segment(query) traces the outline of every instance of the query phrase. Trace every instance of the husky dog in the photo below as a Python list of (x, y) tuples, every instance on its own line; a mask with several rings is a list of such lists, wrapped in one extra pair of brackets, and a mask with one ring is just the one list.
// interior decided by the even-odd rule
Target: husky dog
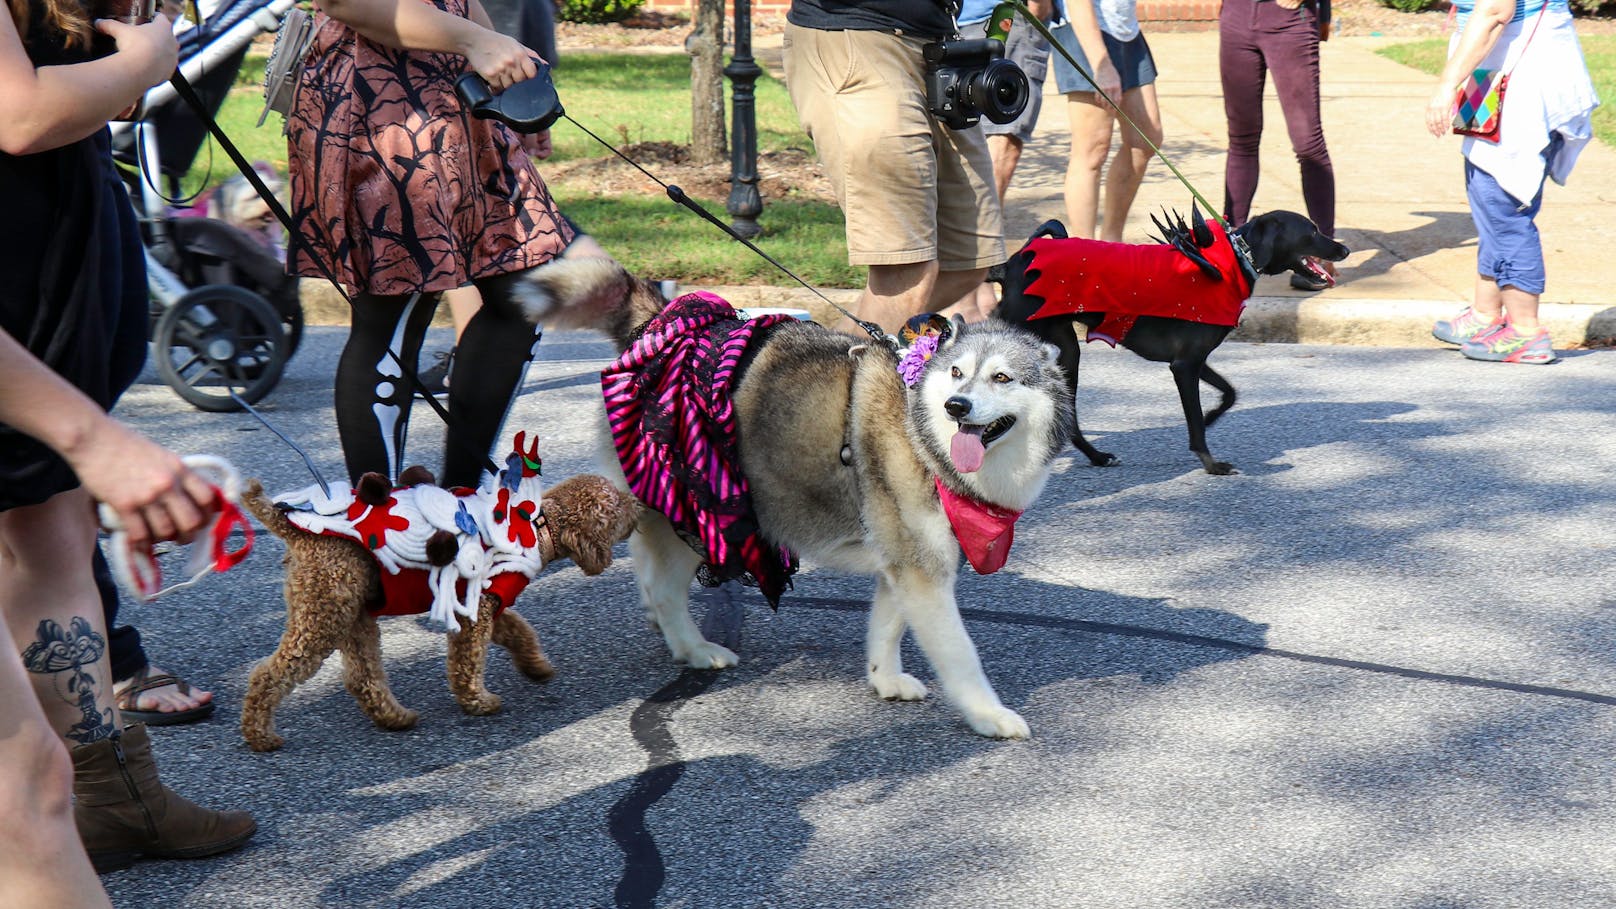
[[(956, 327), (907, 388), (898, 371), (898, 356), (886, 348), (812, 323), (790, 320), (766, 329), (741, 361), (731, 387), (741, 472), (748, 484), (760, 537), (826, 567), (875, 576), (876, 586), (866, 639), (868, 683), (884, 699), (920, 700), (927, 686), (902, 670), (899, 641), (908, 627), (936, 672), (944, 694), (979, 735), (1025, 739), (1030, 731), (1022, 717), (1003, 705), (986, 677), (953, 595), (962, 546), (972, 532), (945, 512), (945, 503), (962, 502), (1011, 521), (1038, 496), (1071, 429), (1072, 402), (1054, 349), (1026, 331), (998, 323)], [(525, 275), (516, 294), (531, 319), (553, 327), (594, 329), (608, 334), (620, 351), (627, 350), (641, 328), (667, 305), (653, 285), (633, 278), (612, 260), (563, 259)], [(689, 585), (705, 558), (680, 536), (666, 517), (647, 508), (629, 542), (647, 618), (661, 630), (675, 659), (701, 669), (736, 665), (735, 653), (703, 638), (688, 612)], [(1003, 526), (983, 532), (978, 524), (977, 549), (987, 548), (991, 571), (1001, 563), (1011, 535)], [(603, 473), (625, 481), (608, 433), (602, 449)]]

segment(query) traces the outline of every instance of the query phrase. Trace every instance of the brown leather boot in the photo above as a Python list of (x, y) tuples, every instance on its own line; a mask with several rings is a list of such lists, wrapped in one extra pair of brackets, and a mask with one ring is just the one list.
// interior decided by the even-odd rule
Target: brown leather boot
[(215, 812), (200, 807), (169, 790), (160, 782), (144, 723), (125, 728), (119, 736), (71, 749), (74, 766), (75, 819), (80, 838), (98, 874), (125, 868), (141, 857), (186, 859), (209, 856), (240, 847), (256, 832), (256, 822), (244, 811)]

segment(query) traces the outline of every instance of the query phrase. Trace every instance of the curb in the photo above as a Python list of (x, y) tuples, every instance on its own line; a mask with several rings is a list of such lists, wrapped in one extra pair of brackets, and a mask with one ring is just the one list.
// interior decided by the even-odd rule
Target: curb
[[(1429, 347), (1436, 343), (1430, 333), (1433, 321), (1454, 315), (1455, 303), (1400, 299), (1346, 299), (1321, 294), (1313, 297), (1253, 296), (1230, 340), (1261, 343), (1291, 343), (1391, 347)], [(1559, 347), (1616, 338), (1616, 308), (1592, 304), (1541, 303), (1540, 318)], [(841, 316), (824, 300), (806, 289), (774, 286), (704, 286), (738, 307), (786, 307), (807, 309), (820, 324), (832, 324)], [(303, 280), (300, 291), (307, 325), (348, 325), (348, 305), (330, 286), (321, 281)], [(857, 303), (860, 289), (826, 289), (823, 295), (849, 310)], [(432, 324), (437, 327), (450, 327), (447, 307), (439, 307)]]
[[(1454, 315), (1454, 303), (1443, 301), (1277, 297), (1252, 297), (1231, 340), (1262, 343), (1291, 343), (1394, 347), (1428, 347), (1434, 343), (1430, 333), (1433, 321)], [(1558, 345), (1593, 342), (1616, 337), (1616, 307), (1582, 304), (1543, 303), (1539, 315)], [(822, 324), (832, 324), (841, 316), (827, 302), (806, 289), (769, 286), (715, 286), (706, 288), (739, 307), (788, 307), (806, 309)], [(304, 281), (301, 289), (306, 323), (316, 325), (347, 325), (349, 307), (334, 290), (317, 281)], [(842, 307), (852, 308), (861, 293), (855, 289), (828, 289), (822, 293)], [(443, 328), (450, 325), (446, 308), (439, 308), (432, 325)]]

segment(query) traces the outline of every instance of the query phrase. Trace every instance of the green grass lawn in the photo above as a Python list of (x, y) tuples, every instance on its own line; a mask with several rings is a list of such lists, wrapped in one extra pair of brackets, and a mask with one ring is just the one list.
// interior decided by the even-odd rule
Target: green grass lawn
[[(1594, 132), (1597, 140), (1616, 147), (1616, 35), (1579, 36), (1589, 72), (1603, 104), (1593, 114)], [(1446, 60), (1448, 40), (1444, 38), (1425, 40), (1391, 46), (1380, 51), (1383, 56), (1432, 75), (1439, 75)]]
[[(559, 180), (550, 185), (563, 210), (596, 237), (634, 273), (690, 283), (795, 285), (793, 280), (713, 226), (662, 196), (601, 195), (590, 185)], [(646, 141), (688, 145), (691, 136), (690, 59), (683, 54), (570, 53), (553, 74), (567, 116), (619, 148)], [(766, 198), (760, 222), (765, 234), (754, 242), (811, 284), (825, 288), (863, 286), (865, 270), (847, 265), (842, 215), (836, 206), (812, 200)], [(263, 56), (248, 57), (234, 89), (217, 116), (220, 125), (249, 161), (267, 161), (284, 173), (288, 161), (281, 116), (272, 113), (262, 127), (256, 126), (262, 103)], [(756, 84), (756, 116), (759, 150), (811, 147), (801, 129), (782, 84), (764, 74)], [(604, 157), (613, 154), (565, 119), (551, 129), (555, 154), (538, 168), (548, 177), (546, 164)], [(229, 158), (209, 144), (200, 151), (184, 186), (188, 193), (219, 182), (235, 173)], [(726, 223), (725, 198), (698, 199)]]

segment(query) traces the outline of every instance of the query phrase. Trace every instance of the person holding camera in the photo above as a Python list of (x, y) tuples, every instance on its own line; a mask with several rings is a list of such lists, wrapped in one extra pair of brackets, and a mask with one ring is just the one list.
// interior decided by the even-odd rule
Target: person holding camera
[(131, 16), (142, 23), (89, 18), (81, 4), (64, 0), (8, 0), (8, 13), (0, 21), (0, 195), (8, 205), (0, 227), (0, 335), (0, 612), (6, 621), (0, 644), (18, 655), (0, 664), (0, 818), (0, 906), (106, 906), (106, 898), (91, 870), (121, 867), (140, 857), (198, 858), (241, 846), (257, 829), (249, 813), (208, 811), (169, 791), (160, 780), (144, 725), (123, 726), (115, 704), (103, 609), (90, 568), (98, 532), (94, 498), (115, 506), (132, 540), (189, 539), (218, 503), (213, 491), (169, 454), (117, 425), (104, 413), (137, 376), (146, 353), (147, 296), (143, 253), (134, 212), (112, 161), (106, 120), (132, 109), (147, 89), (171, 76), (179, 51), (168, 18)]
[(801, 123), (810, 136), (845, 217), (850, 264), (868, 266), (867, 284), (856, 309), (860, 318), (894, 333), (912, 314), (944, 310), (963, 298), (971, 300), (990, 266), (1005, 261), (1002, 214), (986, 139), (975, 125), (982, 114), (1013, 119), (1026, 103), (1027, 79), (1002, 57), (1002, 43), (994, 39), (958, 40), (952, 10), (936, 0), (864, 0), (851, 4), (825, 0), (792, 0), (783, 37), (787, 87)]
[(287, 258), (290, 272), (308, 277), (333, 276), (356, 291), (349, 337), (335, 372), (335, 415), (350, 482), (371, 471), (395, 478), (402, 468), (407, 424), (415, 391), (398, 364), (414, 369), (440, 294), (472, 284), (483, 302), (467, 320), (447, 378), (450, 417), (440, 482), (475, 487), (540, 338), (510, 295), (516, 275), (563, 255), (602, 255), (598, 244), (574, 244), (578, 232), (559, 212), (532, 159), (549, 155), (549, 131), (520, 137), (503, 123), (473, 118), (456, 93), (456, 80), (476, 72), (496, 94), (539, 74), (537, 56), (519, 41), (496, 31), (479, 0), (321, 0), (312, 44), (303, 56), (287, 122), (292, 212), (296, 234)]

